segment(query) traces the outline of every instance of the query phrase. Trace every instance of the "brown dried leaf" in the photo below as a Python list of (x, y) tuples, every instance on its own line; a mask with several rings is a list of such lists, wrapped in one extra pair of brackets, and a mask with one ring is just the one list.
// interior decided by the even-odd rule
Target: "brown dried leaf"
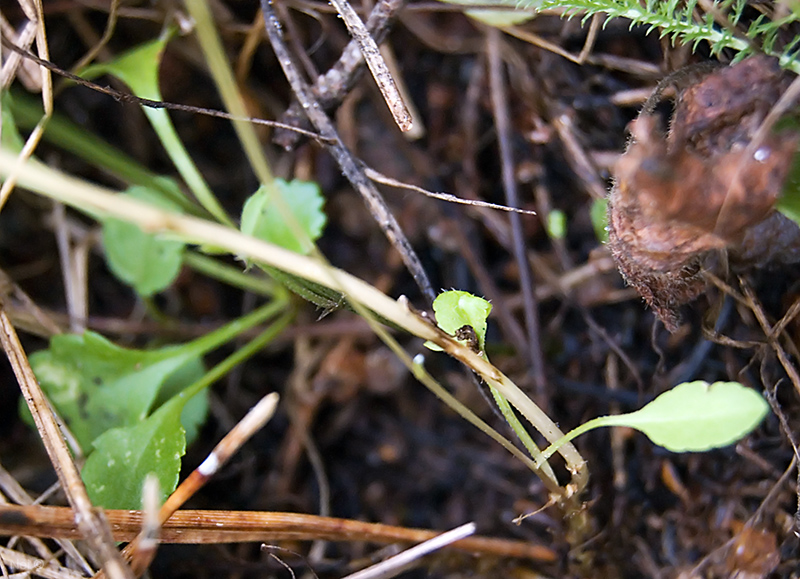
[(725, 249), (737, 263), (761, 266), (777, 257), (786, 262), (787, 255), (800, 258), (800, 228), (774, 211), (798, 144), (798, 134), (788, 131), (769, 135), (750, 158), (746, 158), (748, 143), (787, 84), (782, 72), (767, 57), (754, 57), (736, 65), (719, 69), (679, 93), (669, 135), (665, 136), (658, 131), (656, 117), (643, 115), (631, 124), (632, 142), (615, 167), (615, 184), (609, 196), (609, 247), (625, 280), (639, 292), (671, 332), (677, 328), (679, 307), (697, 297), (707, 288), (702, 273), (711, 254)]

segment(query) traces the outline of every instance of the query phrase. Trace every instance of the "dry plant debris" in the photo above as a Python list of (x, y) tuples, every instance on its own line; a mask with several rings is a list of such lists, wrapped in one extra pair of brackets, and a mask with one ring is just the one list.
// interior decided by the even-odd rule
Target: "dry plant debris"
[[(734, 266), (766, 266), (775, 261), (800, 260), (800, 228), (774, 210), (788, 175), (800, 135), (792, 130), (769, 135), (751, 155), (748, 146), (770, 110), (788, 85), (788, 80), (772, 58), (752, 57), (732, 66), (720, 68), (680, 88), (668, 135), (661, 134), (656, 116), (647, 110), (631, 124), (632, 142), (615, 167), (615, 184), (609, 198), (609, 247), (625, 279), (636, 288), (671, 332), (677, 329), (679, 307), (695, 298), (707, 288), (703, 272), (714, 265), (708, 257), (727, 251)], [(678, 75), (676, 80), (686, 82), (686, 78)]]

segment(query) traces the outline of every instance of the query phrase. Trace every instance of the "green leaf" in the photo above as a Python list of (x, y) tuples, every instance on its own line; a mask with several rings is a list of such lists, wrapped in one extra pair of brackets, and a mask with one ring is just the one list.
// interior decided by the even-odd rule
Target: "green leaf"
[(766, 415), (770, 406), (759, 393), (736, 382), (717, 382), (711, 385), (703, 381), (695, 381), (681, 384), (666, 392), (638, 411), (623, 415), (606, 417), (605, 425), (612, 424), (626, 426), (642, 431), (655, 443), (674, 452), (700, 452), (729, 445), (739, 440), (756, 428)]
[(156, 40), (146, 43), (120, 55), (110, 62), (94, 64), (85, 68), (81, 72), (81, 76), (88, 79), (92, 79), (104, 74), (109, 74), (115, 76), (127, 84), (138, 97), (156, 100), (161, 99), (158, 81), (158, 71), (164, 49), (171, 35), (167, 34)]
[(2, 131), (0, 143), (3, 148), (16, 153), (20, 152), (24, 146), (24, 142), (17, 128), (12, 112), (12, 104), (13, 100), (10, 93), (4, 91), (0, 97), (0, 124)]
[(606, 198), (593, 200), (590, 210), (590, 217), (596, 236), (601, 243), (606, 243), (608, 240), (608, 202)]
[[(84, 69), (80, 74), (86, 78), (92, 78), (104, 74), (109, 74), (117, 77), (127, 84), (136, 96), (155, 101), (162, 101), (159, 85), (159, 69), (164, 50), (173, 33), (171, 28), (160, 38), (135, 48), (119, 56), (110, 62), (94, 64)], [(231, 225), (230, 220), (210, 189), (186, 150), (172, 123), (166, 110), (161, 108), (144, 107), (143, 111), (156, 132), (161, 142), (181, 176), (205, 209), (219, 221)]]
[[(301, 254), (309, 254), (312, 246), (301, 243), (292, 232), (275, 203), (270, 198), (270, 194), (263, 184), (244, 204), (241, 219), (241, 232)], [(300, 226), (312, 241), (318, 239), (326, 223), (326, 217), (323, 211), (324, 199), (316, 183), (297, 180), (288, 182), (276, 178), (275, 183), (283, 200), (288, 206)]]
[(551, 210), (547, 216), (547, 221), (546, 225), (548, 234), (552, 239), (564, 239), (566, 236), (566, 230), (567, 222), (565, 213), (560, 210)]
[[(185, 246), (183, 242), (144, 232), (136, 225), (118, 219), (106, 219), (103, 224), (103, 242), (109, 267), (116, 277), (134, 288), (141, 296), (148, 296), (163, 290), (171, 284), (177, 276), (181, 267)], [(146, 201), (164, 209), (177, 212), (179, 208), (167, 200), (158, 192), (139, 186), (128, 188), (126, 194), (138, 200)]]
[(442, 293), (434, 300), (433, 304), (437, 325), (448, 334), (455, 335), (457, 331), (465, 325), (473, 328), (478, 338), (480, 350), (484, 351), (488, 316), (492, 309), (491, 304), (486, 300), (464, 291), (451, 290)]
[(162, 494), (162, 500), (176, 488), (180, 469), (180, 460), (185, 452), (185, 439), (181, 421), (183, 401), (177, 397), (160, 408), (151, 416), (144, 421), (135, 425), (108, 430), (94, 442), (95, 451), (88, 458), (81, 473), (93, 504), (108, 509), (137, 509), (141, 507), (142, 487), (146, 476), (151, 473), (157, 477)]
[[(190, 357), (185, 364), (166, 377), (158, 393), (154, 406), (157, 408), (165, 404), (175, 396), (180, 396), (186, 387), (202, 379), (206, 372), (205, 365), (200, 357)], [(204, 388), (194, 396), (186, 401), (181, 416), (181, 423), (186, 433), (186, 445), (191, 445), (198, 436), (199, 430), (207, 417), (209, 406), (208, 390)]]
[(701, 452), (730, 445), (747, 435), (758, 426), (769, 410), (769, 405), (759, 393), (736, 382), (717, 382), (710, 385), (704, 381), (696, 381), (681, 384), (662, 394), (640, 410), (628, 414), (604, 416), (593, 419), (574, 429), (548, 447), (537, 461), (540, 465), (556, 452), (563, 444), (588, 431), (602, 426), (625, 426), (639, 430), (649, 437), (654, 443), (674, 452)]
[(83, 335), (61, 335), (53, 337), (49, 349), (31, 355), (31, 365), (43, 389), (84, 450), (91, 449), (91, 442), (110, 428), (134, 425), (144, 420), (150, 411), (162, 386), (169, 377), (197, 356), (194, 351), (184, 346), (168, 347), (148, 352), (122, 348), (113, 344), (98, 334), (86, 331)]
[[(800, 225), (800, 153), (795, 153), (790, 170), (783, 188), (782, 195), (779, 199), (776, 208), (787, 217), (799, 225)], [(795, 122), (795, 129), (797, 127)]]

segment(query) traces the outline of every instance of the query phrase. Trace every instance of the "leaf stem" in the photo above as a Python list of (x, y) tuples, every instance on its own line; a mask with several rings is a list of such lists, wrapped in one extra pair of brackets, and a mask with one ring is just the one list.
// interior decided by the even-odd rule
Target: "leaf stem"
[(183, 390), (179, 395), (185, 403), (198, 393), (224, 376), (235, 367), (257, 353), (273, 340), (286, 328), (293, 318), (294, 312), (286, 312), (260, 334), (209, 370), (204, 376)]
[(188, 250), (184, 255), (184, 263), (195, 271), (234, 287), (267, 297), (274, 297), (278, 299), (286, 299), (287, 294), (281, 285), (275, 284), (273, 280), (266, 277), (258, 277), (244, 272), (237, 268), (222, 261), (203, 254)]
[[(234, 339), (238, 336), (288, 308), (290, 302), (283, 300), (274, 300), (258, 308), (250, 313), (227, 324), (210, 333), (178, 347), (181, 350), (185, 349), (187, 353), (196, 356), (201, 356)], [(293, 316), (294, 311), (288, 311)]]

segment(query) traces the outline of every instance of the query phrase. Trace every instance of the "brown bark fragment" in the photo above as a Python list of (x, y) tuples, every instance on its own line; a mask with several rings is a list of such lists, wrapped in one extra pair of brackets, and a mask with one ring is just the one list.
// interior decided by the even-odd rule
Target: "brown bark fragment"
[(712, 253), (726, 250), (734, 264), (761, 266), (775, 260), (785, 263), (800, 260), (800, 228), (774, 210), (788, 173), (798, 142), (798, 134), (790, 130), (769, 135), (751, 156), (746, 147), (786, 85), (785, 75), (767, 57), (753, 57), (736, 65), (718, 70), (679, 92), (669, 135), (660, 134), (655, 116), (642, 115), (631, 124), (632, 142), (615, 167), (615, 184), (609, 196), (609, 247), (625, 280), (639, 292), (671, 332), (677, 328), (679, 307), (700, 295), (707, 287), (701, 273)]

